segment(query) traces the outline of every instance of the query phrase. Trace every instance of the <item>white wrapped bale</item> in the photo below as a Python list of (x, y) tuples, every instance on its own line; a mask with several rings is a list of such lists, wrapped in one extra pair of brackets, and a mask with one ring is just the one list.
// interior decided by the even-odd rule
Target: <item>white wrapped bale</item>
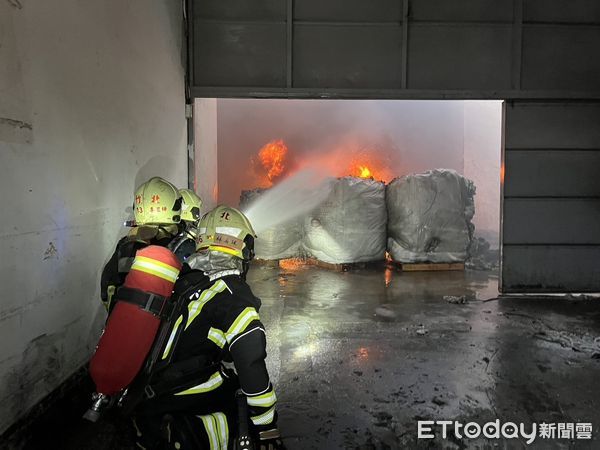
[[(255, 242), (255, 253), (257, 259), (268, 260), (275, 260), (291, 258), (300, 256), (302, 233), (302, 218), (298, 218), (291, 221), (268, 228), (260, 232)], [(260, 197), (268, 189), (262, 189), (258, 189), (243, 191), (240, 198), (240, 209), (244, 210)]]
[(394, 179), (387, 187), (386, 194), (388, 217), (388, 251), (394, 260), (403, 263), (432, 262), (437, 263), (462, 262), (466, 260), (468, 249), (471, 244), (474, 228), (471, 221), (474, 215), (474, 204), (475, 186), (472, 182), (452, 170), (438, 169), (419, 174), (410, 175)]
[(318, 207), (305, 219), (304, 230), (304, 250), (307, 255), (328, 263), (346, 263), (376, 261), (384, 259), (386, 244), (386, 227), (387, 215), (385, 201), (385, 187), (384, 183), (368, 179), (345, 177), (334, 182), (333, 189), (327, 200)]

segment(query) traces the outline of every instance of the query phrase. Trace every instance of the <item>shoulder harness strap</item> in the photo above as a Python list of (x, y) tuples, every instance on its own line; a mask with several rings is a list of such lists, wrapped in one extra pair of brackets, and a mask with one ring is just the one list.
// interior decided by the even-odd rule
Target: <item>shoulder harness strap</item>
[(122, 301), (139, 306), (143, 310), (147, 311), (162, 319), (169, 318), (174, 308), (174, 302), (169, 301), (167, 298), (156, 294), (147, 292), (137, 289), (122, 286), (117, 289), (115, 296), (116, 301)]

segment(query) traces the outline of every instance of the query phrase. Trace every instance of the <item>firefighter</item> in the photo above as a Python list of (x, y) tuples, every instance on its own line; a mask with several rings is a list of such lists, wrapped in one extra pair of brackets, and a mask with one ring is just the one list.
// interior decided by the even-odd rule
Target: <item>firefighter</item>
[(179, 192), (182, 198), (182, 202), (181, 223), (184, 225), (180, 227), (181, 231), (170, 243), (167, 247), (176, 254), (183, 263), (189, 256), (195, 252), (198, 222), (200, 218), (200, 212), (202, 205), (202, 200), (192, 189), (180, 189)]
[(171, 360), (166, 368), (154, 375), (145, 390), (149, 398), (137, 406), (135, 417), (138, 447), (149, 449), (161, 448), (159, 441), (167, 442), (166, 448), (216, 450), (229, 448), (239, 426), (235, 394), (240, 388), (246, 398), (248, 415), (257, 450), (275, 450), (284, 449), (277, 426), (276, 396), (266, 368), (266, 340), (264, 327), (259, 316), (260, 300), (254, 295), (244, 279), (254, 256), (254, 231), (248, 219), (237, 209), (221, 205), (204, 215), (198, 226), (197, 251), (189, 257), (175, 286), (175, 295), (185, 295), (189, 302), (173, 325), (170, 336), (162, 352), (162, 360)]
[(151, 244), (167, 246), (178, 233), (182, 207), (182, 197), (175, 186), (162, 178), (154, 177), (139, 186), (135, 192), (133, 205), (135, 221), (134, 225), (128, 234), (119, 241), (112, 256), (103, 269), (101, 277), (101, 299), (108, 312), (112, 309), (111, 301), (116, 289), (122, 285), (126, 276), (129, 271), (137, 250)]

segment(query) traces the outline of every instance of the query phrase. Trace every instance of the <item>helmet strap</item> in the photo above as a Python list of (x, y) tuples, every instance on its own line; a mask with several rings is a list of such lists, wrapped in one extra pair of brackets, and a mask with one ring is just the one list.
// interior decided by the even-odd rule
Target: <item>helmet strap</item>
[(242, 250), (242, 257), (243, 255), (242, 264), (242, 268), (243, 268), (241, 276), (243, 280), (246, 280), (246, 276), (250, 268), (250, 263), (254, 258), (255, 254), (254, 249), (254, 237), (251, 235), (247, 235), (244, 239), (244, 246)]
[(168, 228), (164, 226), (160, 225), (158, 226), (159, 234), (159, 235), (161, 231), (165, 236), (172, 236), (170, 237), (177, 235), (179, 232), (179, 224), (173, 224), (177, 226), (174, 229), (171, 227)]

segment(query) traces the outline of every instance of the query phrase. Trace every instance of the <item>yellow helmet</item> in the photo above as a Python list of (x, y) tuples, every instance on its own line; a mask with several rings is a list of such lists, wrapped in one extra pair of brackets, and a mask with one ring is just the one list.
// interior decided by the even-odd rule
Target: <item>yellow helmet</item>
[(182, 199), (176, 187), (167, 181), (159, 177), (154, 177), (149, 180), (138, 187), (135, 193), (134, 202), (133, 206), (136, 225), (154, 225), (175, 224), (180, 222), (182, 203)]
[(191, 222), (197, 222), (200, 218), (200, 210), (202, 206), (202, 200), (193, 190), (189, 189), (180, 189), (179, 192), (183, 200), (182, 205), (181, 220)]
[(198, 226), (197, 250), (203, 250), (207, 249), (226, 253), (245, 260), (251, 260), (253, 256), (253, 241), (256, 236), (253, 228), (248, 219), (242, 212), (235, 208), (223, 205), (220, 205), (215, 208), (203, 216)]

